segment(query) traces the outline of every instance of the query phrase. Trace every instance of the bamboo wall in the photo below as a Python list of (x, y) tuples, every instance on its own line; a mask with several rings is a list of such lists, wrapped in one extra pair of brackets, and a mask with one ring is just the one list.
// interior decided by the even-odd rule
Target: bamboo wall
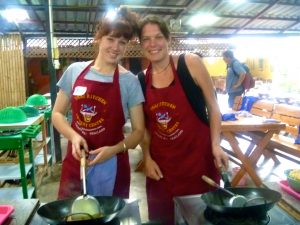
[(8, 35), (0, 36), (0, 109), (9, 106), (15, 106), (24, 104), (26, 100), (25, 81), (24, 65), (24, 61), (21, 36), (17, 34), (12, 34)]

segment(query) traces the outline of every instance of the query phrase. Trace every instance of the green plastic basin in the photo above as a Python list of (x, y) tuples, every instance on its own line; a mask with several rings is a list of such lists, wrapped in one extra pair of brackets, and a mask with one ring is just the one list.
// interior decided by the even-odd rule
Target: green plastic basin
[(35, 106), (35, 107), (38, 106), (43, 106), (48, 105), (48, 102), (46, 97), (42, 95), (38, 94), (33, 94), (35, 95), (31, 95), (30, 98), (29, 96), (26, 102), (26, 105)]
[(30, 118), (28, 117), (34, 117), (39, 115), (39, 113), (38, 109), (35, 108), (35, 107), (27, 105), (23, 105), (25, 106), (19, 106), (19, 108), (25, 112), (26, 116), (26, 117)]
[[(287, 176), (287, 180), (290, 187), (295, 191), (299, 193), (300, 193), (300, 180), (298, 180), (294, 178), (291, 175), (290, 177), (290, 172), (294, 169), (289, 169), (285, 171), (285, 173)], [(299, 172), (299, 169), (298, 170)]]
[(17, 107), (7, 107), (5, 108), (0, 110), (0, 123), (6, 123), (4, 124), (11, 123), (17, 123), (26, 121), (27, 119), (26, 115), (24, 111)]

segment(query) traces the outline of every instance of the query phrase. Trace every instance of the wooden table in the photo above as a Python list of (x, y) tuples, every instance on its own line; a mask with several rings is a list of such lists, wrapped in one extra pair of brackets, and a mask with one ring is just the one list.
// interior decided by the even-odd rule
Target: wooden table
[[(232, 149), (236, 156), (241, 162), (242, 165), (241, 168), (233, 178), (231, 184), (233, 187), (236, 186), (245, 174), (247, 172), (255, 184), (257, 186), (261, 186), (262, 182), (260, 178), (257, 174), (255, 170), (255, 166), (258, 160), (263, 153), (264, 149), (272, 137), (274, 133), (277, 133), (281, 130), (285, 128), (285, 124), (281, 123), (273, 122), (265, 122), (264, 119), (265, 118), (253, 116), (251, 117), (238, 117), (238, 120), (234, 121), (222, 121), (221, 129), (222, 135), (229, 143)], [(239, 145), (237, 138), (237, 134), (241, 132), (252, 132), (256, 133), (259, 132), (260, 134), (258, 139), (254, 139), (251, 141), (256, 141), (254, 148), (249, 152), (252, 152), (248, 156), (243, 153)]]

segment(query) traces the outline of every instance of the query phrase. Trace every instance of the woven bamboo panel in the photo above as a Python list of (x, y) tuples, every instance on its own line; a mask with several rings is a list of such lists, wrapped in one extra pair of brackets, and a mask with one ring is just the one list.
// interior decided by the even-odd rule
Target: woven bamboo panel
[[(211, 42), (207, 40), (194, 40), (193, 43), (188, 43), (186, 40), (177, 39), (172, 41), (170, 46), (170, 50), (172, 54), (177, 55), (186, 52), (192, 52), (201, 54), (204, 57), (220, 57), (224, 51), (230, 47), (229, 44), (225, 43)], [(57, 44), (59, 48), (59, 58), (85, 58), (90, 59), (95, 56), (95, 47), (92, 39), (82, 39), (58, 38)], [(26, 57), (30, 58), (39, 57), (47, 57), (47, 46), (46, 39), (40, 38), (35, 39), (28, 39), (26, 49)], [(124, 56), (125, 58), (134, 57), (143, 57), (143, 53), (138, 42), (130, 42), (126, 49)]]
[(9, 106), (15, 106), (20, 105), (25, 103), (26, 97), (25, 84), (24, 61), (24, 57), (22, 47), (22, 41), (20, 35), (16, 34), (12, 34), (8, 35), (0, 36), (0, 97), (0, 109)]

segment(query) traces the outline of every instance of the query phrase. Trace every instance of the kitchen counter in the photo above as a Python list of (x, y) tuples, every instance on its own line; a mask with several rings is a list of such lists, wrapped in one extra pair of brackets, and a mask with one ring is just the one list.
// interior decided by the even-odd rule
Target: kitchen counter
[(0, 200), (0, 205), (11, 205), (14, 207), (14, 211), (4, 224), (5, 225), (25, 225), (30, 224), (30, 223), (33, 218), (35, 214), (37, 209), (39, 208), (40, 202), (38, 199), (20, 199), (18, 200)]

